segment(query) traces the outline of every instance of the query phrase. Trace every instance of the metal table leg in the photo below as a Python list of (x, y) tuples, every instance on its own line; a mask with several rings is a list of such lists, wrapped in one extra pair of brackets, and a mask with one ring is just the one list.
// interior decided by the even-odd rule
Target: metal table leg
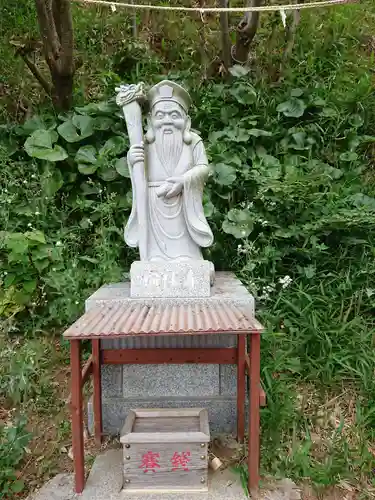
[(260, 362), (260, 333), (254, 333), (250, 335), (251, 344), (250, 353), (250, 404), (249, 427), (248, 463), (249, 478), (248, 483), (248, 489), (251, 494), (256, 496), (259, 484), (259, 469), (260, 447)]
[(245, 362), (246, 348), (246, 335), (239, 335), (237, 341), (237, 439), (239, 443), (244, 443), (245, 423), (245, 405), (246, 395), (245, 391), (246, 381), (246, 366)]
[(83, 415), (82, 377), (81, 368), (81, 345), (80, 340), (71, 340), (70, 343), (71, 369), (71, 409), (72, 431), (72, 442), (75, 478), (75, 489), (76, 493), (80, 493), (83, 491), (85, 482), (84, 455)]
[(92, 348), (93, 370), (93, 399), (94, 421), (94, 428), (95, 440), (98, 445), (100, 445), (102, 441), (102, 405), (101, 382), (101, 369), (100, 346), (100, 340), (92, 340)]

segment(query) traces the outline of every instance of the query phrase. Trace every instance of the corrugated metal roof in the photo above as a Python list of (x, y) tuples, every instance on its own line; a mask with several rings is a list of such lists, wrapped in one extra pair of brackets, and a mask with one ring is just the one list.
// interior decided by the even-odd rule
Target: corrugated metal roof
[(260, 331), (264, 330), (259, 322), (240, 308), (225, 302), (218, 301), (214, 304), (172, 305), (145, 306), (136, 302), (126, 306), (119, 304), (95, 308), (87, 312), (72, 325), (63, 335), (67, 338), (78, 338), (113, 337), (133, 335), (142, 335), (200, 333), (245, 333), (253, 331)]

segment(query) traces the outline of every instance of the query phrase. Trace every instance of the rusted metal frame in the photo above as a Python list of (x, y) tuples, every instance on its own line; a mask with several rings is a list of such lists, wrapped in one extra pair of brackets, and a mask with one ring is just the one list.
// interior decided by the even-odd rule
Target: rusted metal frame
[(259, 468), (260, 446), (260, 399), (259, 395), (260, 385), (260, 332), (250, 335), (250, 367), (249, 390), (250, 394), (249, 417), (248, 462), (248, 488), (250, 493), (253, 497), (257, 496), (259, 484)]
[(197, 363), (202, 364), (237, 364), (237, 348), (169, 348), (167, 349), (111, 349), (102, 351), (102, 364), (161, 364), (165, 363), (172, 364)]
[(237, 342), (237, 439), (239, 443), (244, 443), (245, 427), (245, 413), (246, 385), (246, 367), (245, 363), (246, 347), (246, 335), (239, 335)]
[[(265, 392), (262, 387), (262, 385), (260, 385), (259, 394), (260, 402), (260, 406), (262, 407), (266, 406), (267, 402), (267, 400)], [(248, 354), (246, 354), (245, 357), (245, 367), (247, 374), (248, 377), (250, 377), (250, 360)]]
[(92, 348), (93, 370), (93, 399), (94, 421), (94, 434), (96, 443), (100, 445), (102, 441), (102, 401), (101, 378), (101, 359), (100, 344), (100, 340), (91, 340)]
[(72, 443), (75, 478), (75, 489), (76, 493), (80, 493), (83, 491), (85, 483), (84, 456), (83, 412), (83, 399), (82, 384), (81, 357), (81, 344), (80, 340), (70, 340), (70, 347), (71, 383), (71, 409), (72, 431)]

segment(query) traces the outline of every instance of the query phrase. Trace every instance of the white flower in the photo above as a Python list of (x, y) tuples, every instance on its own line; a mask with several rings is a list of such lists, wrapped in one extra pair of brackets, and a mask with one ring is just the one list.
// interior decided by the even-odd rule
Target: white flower
[(37, 211), (35, 213), (36, 216), (40, 215), (40, 213), (41, 212)]
[(75, 304), (78, 305), (79, 303), (79, 301), (75, 301)]
[(283, 289), (287, 288), (292, 282), (293, 281), (289, 275), (287, 275), (283, 278), (281, 278), (280, 277), (279, 282), (282, 286)]
[(57, 246), (59, 247), (63, 245), (61, 241), (57, 241), (56, 243), (56, 247)]
[(27, 184), (27, 180), (23, 180), (23, 184)]
[(104, 191), (102, 189), (99, 189), (99, 194), (100, 194)]
[(36, 302), (32, 302), (32, 306), (36, 306)]
[(55, 272), (58, 270), (54, 267), (53, 269), (52, 267), (52, 271)]
[(7, 271), (4, 271), (3, 274), (5, 276), (8, 274)]
[(32, 224), (30, 222), (26, 225), (31, 228), (32, 226)]
[(268, 225), (270, 223), (266, 220), (262, 220), (261, 223), (261, 224), (263, 227)]
[(4, 191), (6, 193), (9, 191), (5, 188)]

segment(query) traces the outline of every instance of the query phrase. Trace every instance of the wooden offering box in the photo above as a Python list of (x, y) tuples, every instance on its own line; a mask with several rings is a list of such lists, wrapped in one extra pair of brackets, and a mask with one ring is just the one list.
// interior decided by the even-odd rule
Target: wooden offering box
[(208, 444), (210, 439), (207, 409), (138, 409), (130, 412), (123, 427), (120, 440), (123, 445), (123, 451), (124, 491), (207, 491), (208, 487), (207, 479), (208, 465)]

